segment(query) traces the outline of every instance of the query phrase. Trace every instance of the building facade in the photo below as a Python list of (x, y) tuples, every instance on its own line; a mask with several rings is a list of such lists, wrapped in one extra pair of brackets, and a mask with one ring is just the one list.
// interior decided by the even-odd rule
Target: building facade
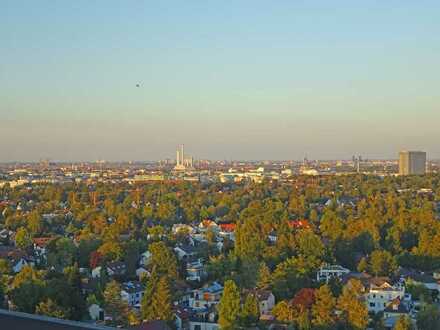
[(399, 175), (422, 175), (426, 173), (426, 152), (418, 151), (401, 151), (399, 154)]

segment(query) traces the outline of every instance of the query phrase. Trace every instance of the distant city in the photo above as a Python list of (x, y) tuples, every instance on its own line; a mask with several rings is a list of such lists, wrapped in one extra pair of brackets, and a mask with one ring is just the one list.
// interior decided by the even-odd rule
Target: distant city
[(216, 161), (196, 159), (186, 153), (184, 144), (177, 146), (175, 159), (167, 159), (159, 161), (141, 162), (109, 162), (102, 160), (94, 162), (79, 162), (75, 163), (53, 162), (46, 160), (34, 163), (6, 163), (0, 164), (0, 187), (8, 184), (12, 187), (27, 184), (45, 183), (90, 182), (129, 182), (133, 183), (153, 181), (174, 180), (209, 182), (235, 182), (250, 181), (258, 183), (265, 180), (285, 182), (298, 175), (313, 176), (362, 174), (366, 175), (385, 176), (434, 174), (440, 172), (440, 161), (427, 159), (426, 151), (399, 151), (398, 159), (382, 160), (367, 159), (360, 156), (354, 156), (349, 160), (310, 160), (306, 158), (300, 161), (294, 160), (277, 161), (273, 160), (255, 161)]

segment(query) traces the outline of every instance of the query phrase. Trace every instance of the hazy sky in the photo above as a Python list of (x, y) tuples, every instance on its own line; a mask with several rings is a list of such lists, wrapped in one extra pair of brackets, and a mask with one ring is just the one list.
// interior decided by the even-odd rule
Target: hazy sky
[(427, 150), (429, 158), (440, 157), (440, 1), (239, 1), (177, 1), (101, 0), (48, 1), (0, 0), (0, 161), (49, 159), (56, 160), (149, 160), (174, 157), (176, 144), (185, 143), (187, 151), (198, 158), (227, 159), (300, 159), (307, 155), (309, 159), (349, 158), (354, 154), (375, 158), (394, 158), (400, 148)]

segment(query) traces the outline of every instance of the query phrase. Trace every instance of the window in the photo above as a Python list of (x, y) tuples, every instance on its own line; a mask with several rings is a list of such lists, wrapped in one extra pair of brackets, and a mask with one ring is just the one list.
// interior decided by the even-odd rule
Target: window
[(194, 330), (201, 330), (201, 325), (194, 325)]

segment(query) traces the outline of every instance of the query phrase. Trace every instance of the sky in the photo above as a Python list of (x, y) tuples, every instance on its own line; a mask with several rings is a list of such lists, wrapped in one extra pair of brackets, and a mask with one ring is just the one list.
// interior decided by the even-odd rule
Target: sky
[(285, 1), (205, 0), (195, 1), (86, 0), (64, 1), (0, 0), (0, 161), (36, 161), (151, 160), (174, 158), (177, 145), (184, 143), (187, 152), (196, 158), (233, 160), (286, 159), (348, 159), (354, 154), (369, 158), (396, 158), (400, 149), (426, 150), (429, 158), (440, 158), (440, 1)]

